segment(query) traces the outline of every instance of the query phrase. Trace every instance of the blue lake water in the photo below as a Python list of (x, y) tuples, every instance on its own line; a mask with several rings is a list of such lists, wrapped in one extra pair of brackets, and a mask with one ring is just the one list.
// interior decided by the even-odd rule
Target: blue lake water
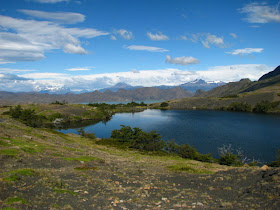
[[(216, 157), (218, 156), (218, 147), (231, 144), (233, 148), (244, 150), (244, 155), (251, 159), (256, 158), (264, 163), (270, 161), (275, 160), (278, 148), (280, 149), (280, 115), (270, 115), (247, 113), (197, 110), (145, 110), (147, 111), (136, 113), (125, 113), (115, 114), (109, 122), (105, 123), (100, 122), (96, 124), (84, 127), (85, 131), (95, 133), (97, 137), (102, 137), (106, 138), (110, 136), (111, 131), (115, 129), (120, 129), (120, 125), (125, 125), (133, 127), (138, 127), (146, 131), (156, 130), (162, 137), (162, 139), (166, 141), (174, 139), (177, 144), (188, 144), (195, 147), (198, 151), (204, 154), (211, 153)], [(67, 133), (77, 133), (76, 129), (64, 129), (60, 132)]]

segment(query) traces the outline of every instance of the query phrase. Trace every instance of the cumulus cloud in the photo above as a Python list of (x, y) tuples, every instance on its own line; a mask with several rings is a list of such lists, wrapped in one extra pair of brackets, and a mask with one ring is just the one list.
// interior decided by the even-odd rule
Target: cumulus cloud
[(55, 22), (67, 24), (72, 24), (82, 22), (85, 20), (85, 16), (81, 14), (77, 13), (69, 12), (47, 12), (35, 10), (31, 10), (21, 9), (22, 10), (17, 10), (27, 15), (38, 18), (55, 21)]
[(164, 52), (169, 51), (169, 50), (162, 48), (161, 48), (150, 46), (134, 45), (131, 45), (127, 46), (123, 46), (123, 47), (128, 49), (131, 50), (147, 51), (152, 52)]
[(147, 34), (148, 38), (154, 41), (158, 41), (169, 40), (169, 37), (165, 35), (160, 32), (160, 33), (153, 34), (149, 32)]
[(120, 29), (118, 30), (114, 30), (114, 34), (121, 36), (123, 38), (128, 40), (133, 39), (133, 33), (124, 29)]
[(279, 8), (278, 10), (279, 2), (277, 6), (273, 7), (274, 6), (268, 6), (266, 3), (254, 2), (244, 6), (243, 8), (239, 9), (239, 12), (244, 13), (248, 16), (244, 19), (244, 20), (250, 23), (260, 23), (279, 22), (280, 24), (280, 17)]
[(27, 20), (14, 18), (0, 15), (0, 26), (14, 32), (0, 32), (0, 62), (4, 63), (20, 61), (35, 61), (40, 60), (45, 58), (44, 52), (47, 50), (60, 49), (67, 53), (82, 54), (86, 54), (87, 52), (81, 45), (79, 38), (91, 38), (104, 35), (108, 35), (109, 33), (89, 28), (82, 29), (76, 28), (66, 28), (58, 24), (52, 22), (46, 21)]
[(254, 53), (261, 53), (263, 50), (263, 48), (246, 48), (242, 49), (238, 49), (234, 50), (231, 52), (227, 52), (228, 54), (237, 55), (242, 55)]
[(74, 68), (69, 68), (64, 70), (71, 71), (88, 71), (93, 70), (91, 69), (95, 67), (78, 67)]
[(50, 73), (34, 73), (19, 75), (20, 78), (32, 79), (30, 80), (18, 80), (14, 79), (10, 76), (11, 79), (0, 79), (0, 91), (24, 91), (41, 90), (55, 88), (68, 88), (72, 90), (79, 91), (84, 90), (91, 91), (115, 85), (120, 82), (123, 82), (133, 86), (145, 86), (147, 87), (163, 85), (178, 85), (198, 79), (202, 79), (206, 81), (223, 81), (225, 82), (238, 81), (243, 78), (248, 78), (252, 80), (258, 80), (262, 75), (271, 71), (275, 68), (259, 64), (248, 64), (244, 65), (239, 65), (217, 66), (212, 67), (206, 70), (190, 71), (186, 70), (172, 69), (144, 70), (137, 70), (137, 73), (133, 71), (112, 73), (94, 74), (71, 76), (73, 75)]
[(188, 57), (184, 56), (175, 58), (173, 59), (169, 54), (168, 56), (167, 54), (165, 62), (166, 61), (167, 63), (176, 64), (185, 65), (196, 64), (200, 62), (198, 59), (192, 57)]
[(30, 0), (32, 1), (40, 3), (52, 3), (55, 4), (53, 3), (67, 2), (71, 0)]

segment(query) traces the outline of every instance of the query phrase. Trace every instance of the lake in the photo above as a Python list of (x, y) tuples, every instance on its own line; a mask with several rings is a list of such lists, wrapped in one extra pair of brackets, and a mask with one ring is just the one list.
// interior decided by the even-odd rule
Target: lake
[[(177, 144), (188, 144), (195, 147), (198, 151), (204, 154), (208, 153), (212, 153), (214, 157), (218, 157), (218, 147), (231, 144), (233, 148), (243, 150), (245, 156), (251, 159), (254, 158), (264, 163), (276, 159), (277, 149), (280, 149), (280, 116), (276, 115), (245, 113), (219, 111), (197, 110), (145, 110), (144, 112), (136, 113), (123, 113), (115, 114), (109, 122), (105, 123), (100, 122), (96, 124), (83, 127), (85, 131), (95, 133), (97, 137), (102, 137), (106, 138), (110, 136), (111, 131), (115, 129), (120, 129), (120, 125), (125, 125), (133, 127), (138, 127), (146, 131), (156, 130), (162, 137), (162, 139), (166, 141), (174, 139)], [(64, 129), (60, 132), (67, 133), (77, 133), (76, 129)]]

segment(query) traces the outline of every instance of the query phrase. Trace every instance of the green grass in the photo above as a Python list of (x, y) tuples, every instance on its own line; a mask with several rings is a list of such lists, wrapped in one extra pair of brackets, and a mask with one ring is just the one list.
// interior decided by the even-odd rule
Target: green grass
[(28, 202), (24, 199), (19, 197), (10, 197), (12, 198), (7, 198), (5, 201), (6, 204), (10, 204), (17, 203), (25, 204)]
[(105, 160), (96, 157), (90, 156), (82, 156), (78, 157), (75, 157), (61, 158), (67, 161), (75, 161), (73, 160), (78, 161), (82, 161), (86, 162), (93, 161), (103, 161)]
[(200, 174), (212, 174), (213, 172), (206, 170), (202, 169), (198, 169), (188, 166), (190, 165), (184, 164), (175, 164), (177, 165), (173, 165), (167, 166), (167, 169), (174, 171), (176, 171), (180, 172), (185, 171), (189, 173)]
[(57, 192), (55, 193), (65, 194), (63, 193), (68, 193), (73, 195), (77, 195), (77, 193), (73, 191), (64, 189), (53, 189), (53, 191)]
[(19, 156), (17, 156), (19, 152), (19, 150), (17, 149), (2, 149), (1, 151), (0, 149), (0, 154), (5, 155), (6, 155), (17, 158)]
[(31, 144), (31, 140), (27, 140), (29, 141), (28, 143), (26, 140), (20, 139), (21, 140), (17, 139), (12, 139), (10, 140), (11, 144), (12, 144), (16, 146), (21, 147), (19, 148), (25, 152), (30, 153), (40, 153), (43, 151), (41, 150), (45, 148), (45, 147), (41, 145), (34, 143), (36, 142), (32, 143)]
[(5, 207), (1, 210), (19, 210), (17, 208), (9, 207)]
[(280, 92), (276, 94), (278, 95), (276, 96), (280, 96)]
[(32, 169), (24, 168), (26, 169), (19, 169), (10, 171), (4, 174), (8, 174), (10, 176), (3, 178), (3, 181), (12, 182), (14, 182), (20, 179), (20, 176), (31, 176), (35, 175), (35, 171)]
[(87, 151), (75, 148), (67, 147), (61, 147), (64, 149), (70, 151), (76, 151), (81, 152), (85, 152)]
[(93, 170), (97, 170), (99, 168), (95, 167), (91, 167), (83, 166), (82, 167), (78, 167), (74, 168), (74, 170), (81, 171)]

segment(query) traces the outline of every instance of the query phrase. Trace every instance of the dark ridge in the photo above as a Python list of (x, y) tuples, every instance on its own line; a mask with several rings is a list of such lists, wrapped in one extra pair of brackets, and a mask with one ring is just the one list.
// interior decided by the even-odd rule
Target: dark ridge
[(277, 68), (272, 71), (268, 73), (263, 75), (259, 80), (259, 81), (270, 78), (275, 76), (280, 75), (280, 64)]

